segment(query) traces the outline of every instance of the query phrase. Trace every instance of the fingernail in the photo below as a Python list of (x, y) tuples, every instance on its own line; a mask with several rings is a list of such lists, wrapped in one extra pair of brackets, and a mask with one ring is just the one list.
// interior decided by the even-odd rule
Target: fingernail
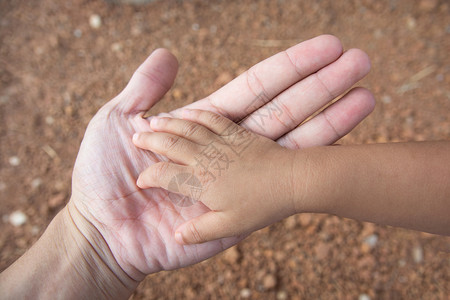
[(177, 243), (181, 245), (185, 245), (186, 244), (184, 240), (183, 239), (181, 232), (177, 231), (175, 234), (175, 239)]
[(161, 120), (157, 117), (153, 117), (150, 122), (150, 126), (153, 128), (157, 128), (157, 126), (158, 126), (160, 122), (159, 121)]
[(134, 133), (132, 139), (135, 143), (139, 138), (139, 133)]
[(141, 180), (142, 182), (141, 177), (138, 177), (137, 182), (136, 180), (136, 184), (139, 188), (143, 188), (141, 187), (142, 183)]
[(182, 112), (182, 116), (184, 117), (188, 117), (193, 115), (194, 111), (190, 109), (184, 109)]

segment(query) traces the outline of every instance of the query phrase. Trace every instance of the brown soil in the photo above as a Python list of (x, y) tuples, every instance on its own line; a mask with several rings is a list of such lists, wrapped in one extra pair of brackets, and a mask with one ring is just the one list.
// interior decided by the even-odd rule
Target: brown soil
[[(330, 33), (339, 37), (346, 48), (357, 47), (365, 50), (372, 59), (373, 72), (361, 83), (373, 91), (378, 101), (374, 113), (341, 142), (350, 143), (449, 139), (450, 135), (450, 3), (444, 0), (390, 1), (242, 1), (157, 1), (144, 6), (113, 5), (101, 0), (55, 1), (51, 0), (21, 1), (0, 1), (0, 216), (0, 270), (4, 269), (22, 254), (36, 241), (56, 212), (62, 208), (69, 198), (71, 171), (86, 125), (98, 108), (122, 89), (137, 66), (157, 47), (167, 47), (179, 58), (180, 70), (175, 85), (155, 111), (167, 111), (201, 98), (219, 87), (253, 64), (300, 41), (324, 33)], [(148, 276), (135, 293), (132, 299), (301, 299), (332, 298), (367, 299), (446, 299), (450, 289), (449, 239), (417, 232), (374, 225), (322, 215), (297, 215), (256, 233), (245, 241), (210, 260), (185, 269)], [(16, 210), (24, 212), (28, 219), (24, 225), (16, 227), (10, 224), (9, 217)], [(88, 21), (93, 14), (101, 16), (101, 26), (95, 30)]]

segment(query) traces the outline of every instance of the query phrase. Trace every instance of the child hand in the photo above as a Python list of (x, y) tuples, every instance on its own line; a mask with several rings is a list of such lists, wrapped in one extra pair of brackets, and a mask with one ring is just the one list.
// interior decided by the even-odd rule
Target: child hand
[(216, 239), (248, 233), (257, 230), (295, 213), (292, 194), (292, 164), (295, 157), (295, 151), (284, 148), (271, 140), (250, 132), (220, 115), (205, 111), (195, 110), (184, 110), (181, 119), (154, 117), (151, 121), (151, 127), (155, 132), (138, 133), (134, 135), (133, 141), (136, 146), (164, 155), (174, 162), (160, 162), (153, 165), (140, 174), (136, 184), (142, 188), (159, 187), (190, 197), (190, 201), (202, 201), (211, 211), (184, 223), (176, 230), (175, 238), (179, 244), (189, 244), (200, 243)]

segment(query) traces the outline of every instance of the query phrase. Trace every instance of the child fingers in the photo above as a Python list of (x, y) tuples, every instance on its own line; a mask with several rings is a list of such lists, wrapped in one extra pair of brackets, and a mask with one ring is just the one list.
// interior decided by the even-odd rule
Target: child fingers
[(210, 130), (218, 135), (225, 136), (230, 135), (243, 128), (236, 124), (232, 121), (218, 114), (209, 111), (199, 110), (195, 110), (185, 109), (182, 113), (182, 117), (187, 120), (190, 120), (204, 126)]
[(133, 135), (133, 143), (138, 147), (158, 153), (163, 155), (175, 162), (188, 165), (194, 163), (196, 155), (202, 151), (202, 146), (195, 143), (182, 137), (168, 133), (160, 132), (146, 132), (144, 133), (137, 133)]
[(189, 176), (179, 174), (193, 174), (192, 169), (189, 167), (176, 164), (168, 162), (160, 162), (155, 164), (154, 164), (148, 168), (140, 174), (137, 180), (137, 186), (143, 189), (152, 187), (163, 188), (171, 192), (179, 193), (185, 195), (185, 192), (190, 192), (186, 190), (178, 188), (177, 184), (173, 185), (172, 183), (175, 179), (175, 183), (180, 183), (184, 177), (188, 177)]
[(161, 132), (162, 131), (180, 136), (190, 140), (196, 143), (205, 145), (209, 143), (216, 135), (208, 129), (203, 126), (191, 121), (180, 119), (175, 118), (157, 117), (153, 117), (150, 122), (150, 125), (153, 130)]
[(196, 244), (231, 236), (235, 235), (235, 233), (232, 229), (231, 222), (223, 212), (211, 211), (188, 221), (180, 226), (175, 233), (175, 240), (180, 244)]

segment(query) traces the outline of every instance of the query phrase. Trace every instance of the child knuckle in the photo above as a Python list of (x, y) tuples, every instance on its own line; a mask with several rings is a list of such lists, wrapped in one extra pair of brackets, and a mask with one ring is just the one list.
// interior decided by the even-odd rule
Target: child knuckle
[(165, 177), (168, 171), (169, 165), (169, 164), (165, 162), (163, 162), (155, 164), (154, 171), (154, 173), (155, 179), (159, 179)]
[(202, 234), (201, 233), (198, 229), (195, 223), (193, 222), (191, 222), (188, 226), (188, 230), (190, 233), (192, 239), (194, 243), (200, 243), (205, 241)]

